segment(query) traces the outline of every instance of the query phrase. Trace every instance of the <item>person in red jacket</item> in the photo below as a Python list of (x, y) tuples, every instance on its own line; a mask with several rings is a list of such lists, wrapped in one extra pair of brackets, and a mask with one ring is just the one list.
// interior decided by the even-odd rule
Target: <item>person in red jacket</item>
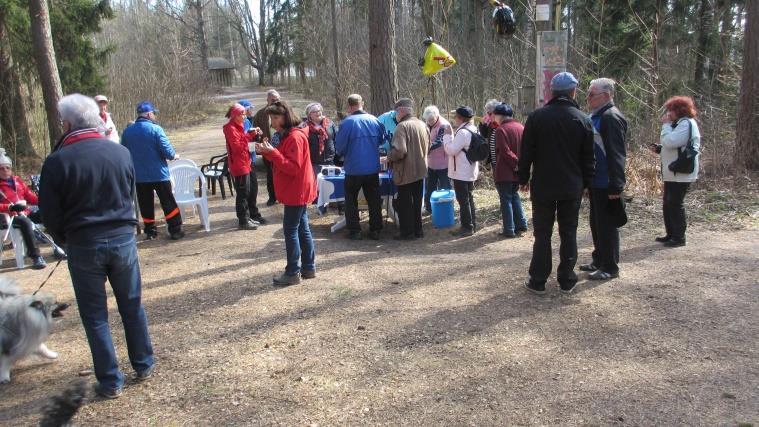
[(223, 128), (228, 156), (228, 167), (234, 181), (236, 193), (236, 210), (238, 221), (238, 228), (242, 230), (255, 230), (259, 224), (266, 224), (265, 220), (256, 206), (258, 187), (255, 169), (252, 166), (249, 146), (260, 134), (260, 129), (254, 127), (245, 133), (244, 128), (246, 108), (239, 104), (234, 104), (225, 115), (230, 120)]
[[(21, 232), (27, 252), (27, 256), (32, 260), (32, 269), (42, 269), (46, 267), (46, 262), (42, 257), (34, 236), (34, 226), (32, 219), (37, 215), (31, 213), (29, 207), (38, 204), (38, 196), (29, 189), (19, 177), (13, 175), (11, 159), (5, 155), (5, 150), (0, 149), (0, 213), (9, 215), (12, 219), (13, 228), (18, 228)], [(6, 215), (1, 215), (0, 222), (7, 229)]]
[(286, 244), (287, 264), (284, 273), (273, 280), (275, 285), (290, 285), (299, 283), (301, 278), (310, 279), (315, 277), (315, 247), (310, 229), (307, 208), (315, 198), (317, 193), (313, 169), (311, 164), (307, 128), (298, 128), (299, 120), (288, 104), (283, 101), (277, 101), (268, 106), (266, 111), (270, 118), (272, 127), (281, 136), (279, 146), (275, 149), (266, 138), (256, 148), (274, 167), (273, 184), (278, 201), (284, 205), (283, 229)]
[(517, 168), (521, 146), (524, 126), (513, 118), (513, 108), (507, 104), (499, 104), (493, 110), (493, 120), (499, 124), (495, 132), (495, 157), (492, 162), (495, 184), (499, 195), (502, 218), (503, 228), (499, 235), (504, 238), (512, 238), (521, 236), (521, 233), (527, 230), (527, 221), (522, 207), (521, 200), (518, 190), (518, 183)]

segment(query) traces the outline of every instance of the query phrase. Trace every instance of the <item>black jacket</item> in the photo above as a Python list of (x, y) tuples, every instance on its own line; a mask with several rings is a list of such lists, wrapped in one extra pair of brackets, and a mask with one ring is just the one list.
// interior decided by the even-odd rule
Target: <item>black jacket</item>
[[(330, 121), (329, 125), (326, 130), (329, 138), (324, 143), (324, 149), (322, 153), (319, 153), (319, 139), (317, 133), (309, 131), (308, 136), (311, 163), (315, 165), (333, 165), (335, 156), (335, 137), (336, 131), (334, 123)], [(308, 122), (304, 121), (303, 126), (307, 128), (308, 126)]]
[(79, 141), (62, 147), (48, 156), (43, 165), (40, 180), (39, 205), (44, 225), (57, 243), (86, 243), (96, 239), (108, 238), (128, 233), (134, 233), (137, 223), (132, 196), (135, 179), (134, 170), (130, 153), (125, 147), (105, 139), (92, 138)]
[(611, 102), (590, 117), (601, 139), (595, 144), (596, 167), (593, 188), (608, 188), (609, 194), (621, 194), (625, 186), (625, 172), (626, 150), (625, 141), (627, 129), (627, 123), (621, 112)]
[(560, 96), (549, 101), (545, 106), (534, 111), (528, 118), (525, 125), (518, 168), (520, 184), (524, 185), (531, 181), (531, 197), (537, 200), (564, 200), (580, 198), (584, 188), (590, 187), (594, 174), (595, 161), (592, 123), (574, 100), (565, 96)]

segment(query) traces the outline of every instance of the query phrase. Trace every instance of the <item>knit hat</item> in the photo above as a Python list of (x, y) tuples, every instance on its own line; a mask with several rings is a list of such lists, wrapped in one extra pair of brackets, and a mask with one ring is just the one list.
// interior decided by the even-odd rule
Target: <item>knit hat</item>
[(551, 91), (566, 91), (574, 89), (577, 87), (578, 81), (571, 73), (567, 72), (560, 72), (553, 77), (551, 81)]
[(413, 108), (414, 106), (413, 100), (409, 98), (402, 98), (398, 100), (397, 100), (394, 106), (395, 109), (400, 108)]
[(510, 104), (501, 103), (494, 108), (493, 112), (496, 116), (497, 115), (509, 117), (513, 117), (513, 109)]
[(317, 102), (316, 102), (308, 104), (305, 108), (305, 112), (307, 116), (308, 115), (313, 111), (319, 110), (323, 110), (323, 108), (321, 104)]
[(460, 106), (456, 108), (455, 113), (458, 115), (467, 119), (471, 119), (474, 115), (474, 113), (471, 107), (465, 106)]
[(0, 165), (5, 165), (12, 166), (12, 161), (7, 155), (6, 157), (6, 153), (5, 149), (1, 148), (0, 149)]

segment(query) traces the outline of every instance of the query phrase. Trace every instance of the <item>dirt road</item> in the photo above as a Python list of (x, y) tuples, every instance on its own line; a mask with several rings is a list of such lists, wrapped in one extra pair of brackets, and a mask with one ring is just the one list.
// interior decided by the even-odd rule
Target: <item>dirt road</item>
[[(705, 223), (690, 226), (687, 247), (667, 250), (652, 241), (659, 232), (655, 207), (635, 201), (630, 207), (631, 221), (622, 231), (621, 278), (604, 283), (583, 282), (572, 296), (560, 296), (554, 280), (544, 298), (533, 296), (522, 288), (531, 253), (532, 238), (497, 240), (498, 225), (491, 218), (474, 237), (455, 239), (425, 222), (425, 239), (404, 244), (392, 240), (394, 226), (389, 224), (381, 241), (349, 241), (328, 231), (334, 215), (319, 218), (312, 212), (317, 248), (318, 278), (290, 288), (273, 288), (271, 278), (285, 267), (280, 205), (261, 210), (272, 223), (254, 231), (237, 231), (233, 199), (222, 200), (218, 194), (211, 198), (211, 234), (201, 231), (197, 218), (187, 219), (188, 238), (175, 242), (164, 239), (139, 244), (144, 299), (159, 367), (154, 378), (143, 384), (130, 383), (119, 400), (90, 402), (75, 419), (80, 425), (359, 425), (732, 425), (759, 422), (759, 279), (756, 269), (759, 242), (757, 230), (722, 230)], [(0, 425), (34, 425), (43, 402), (91, 366), (89, 349), (74, 306), (60, 324), (48, 344), (62, 356), (56, 364), (29, 358), (13, 371), (13, 384), (0, 386)], [(224, 150), (220, 119), (171, 137), (181, 155), (201, 161)], [(63, 301), (74, 302), (65, 263), (54, 275), (48, 287)], [(118, 313), (111, 298), (111, 323), (123, 370), (131, 374)], [(17, 278), (25, 290), (32, 291), (49, 271), (13, 271), (6, 260), (4, 273)], [(592, 246), (585, 216), (578, 234), (581, 262), (587, 261)], [(493, 190), (476, 190), (484, 218), (495, 209)]]

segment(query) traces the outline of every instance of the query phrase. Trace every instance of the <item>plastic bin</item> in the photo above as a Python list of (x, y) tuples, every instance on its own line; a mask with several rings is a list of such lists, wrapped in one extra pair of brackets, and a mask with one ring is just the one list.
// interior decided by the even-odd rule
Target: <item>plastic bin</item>
[(432, 222), (434, 227), (439, 228), (446, 228), (451, 227), (455, 224), (454, 211), (455, 192), (452, 190), (439, 190), (433, 192), (430, 197), (430, 201), (432, 212)]

